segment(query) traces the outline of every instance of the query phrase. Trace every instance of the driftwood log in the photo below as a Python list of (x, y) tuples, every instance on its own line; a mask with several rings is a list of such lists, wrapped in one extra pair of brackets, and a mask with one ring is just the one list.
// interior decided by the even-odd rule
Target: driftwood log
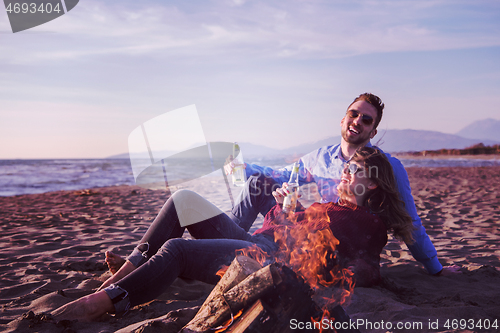
[[(215, 332), (234, 333), (290, 333), (300, 331), (292, 323), (322, 321), (323, 311), (313, 299), (314, 291), (288, 267), (277, 264), (272, 264), (263, 268), (254, 260), (244, 256), (237, 256), (233, 262), (201, 307), (196, 315), (180, 332), (185, 333)], [(338, 305), (329, 310), (330, 314), (329, 318), (338, 322), (349, 322), (350, 318), (344, 311), (342, 307)], [(356, 330), (337, 329), (337, 332), (360, 332)], [(323, 333), (336, 331), (322, 328)], [(306, 332), (319, 332), (320, 330), (313, 329)], [(234, 316), (241, 308), (242, 314)]]
[(274, 313), (274, 312), (270, 310), (266, 303), (259, 299), (248, 309), (244, 312), (242, 316), (235, 321), (234, 324), (230, 325), (223, 333), (253, 333), (272, 332), (271, 330), (275, 325), (278, 319)]
[(255, 260), (249, 257), (245, 256), (237, 256), (233, 261), (224, 274), (221, 279), (213, 289), (205, 301), (203, 305), (207, 303), (214, 297), (218, 295), (227, 291), (241, 282), (247, 277), (251, 274), (257, 271), (262, 268), (262, 265)]
[[(224, 333), (275, 333), (316, 332), (361, 333), (356, 329), (351, 329), (349, 324), (351, 320), (340, 304), (328, 309), (330, 326), (341, 327), (336, 329), (327, 329), (323, 326), (321, 330), (318, 329), (306, 330), (297, 329), (295, 323), (312, 323), (313, 319), (322, 323), (323, 310), (314, 300), (312, 296), (316, 296), (307, 283), (300, 278), (287, 266), (280, 266), (279, 270), (282, 282), (271, 291), (257, 301), (238, 318), (235, 321)], [(334, 323), (332, 326), (330, 320)]]
[(263, 268), (259, 263), (252, 259), (244, 256), (237, 256), (233, 262), (212, 292), (207, 298), (196, 315), (181, 331), (183, 333), (206, 332), (211, 331), (230, 318), (240, 310), (249, 306), (256, 300), (270, 291), (282, 281), (279, 273), (274, 263)]

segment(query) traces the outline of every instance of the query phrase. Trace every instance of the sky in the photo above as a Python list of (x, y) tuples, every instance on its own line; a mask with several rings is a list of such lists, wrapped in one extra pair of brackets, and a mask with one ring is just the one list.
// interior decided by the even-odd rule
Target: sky
[[(346, 1), (306, 0), (275, 1), (241, 0), (175, 1), (81, 0), (73, 10), (54, 20), (29, 30), (13, 33), (4, 7), (0, 8), (0, 159), (29, 158), (100, 158), (127, 152), (129, 136), (142, 125), (173, 110), (195, 105), (205, 141), (248, 142), (274, 148), (285, 148), (322, 139), (340, 134), (340, 121), (352, 100), (362, 92), (371, 92), (381, 97), (387, 106), (379, 129), (416, 129), (455, 133), (472, 122), (487, 118), (500, 119), (500, 0), (390, 0)], [(187, 132), (190, 125), (175, 127), (175, 131)]]

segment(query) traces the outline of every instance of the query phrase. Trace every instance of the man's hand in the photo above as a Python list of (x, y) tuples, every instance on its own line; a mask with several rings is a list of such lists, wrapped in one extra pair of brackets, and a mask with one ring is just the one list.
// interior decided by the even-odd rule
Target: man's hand
[(224, 170), (226, 175), (231, 175), (233, 172), (234, 165), (233, 161), (233, 157), (234, 156), (230, 155), (229, 156), (226, 160), (224, 166)]
[[(224, 170), (226, 175), (231, 175), (233, 172), (233, 170), (236, 165), (234, 162), (234, 159), (232, 155), (228, 155), (230, 156), (226, 159), (224, 166)], [(244, 163), (243, 166), (244, 169), (246, 169), (246, 163)]]

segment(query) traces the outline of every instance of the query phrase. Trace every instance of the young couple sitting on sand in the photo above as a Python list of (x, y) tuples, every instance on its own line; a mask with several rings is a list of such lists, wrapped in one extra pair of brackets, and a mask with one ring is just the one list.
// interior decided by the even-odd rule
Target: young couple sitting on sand
[[(216, 273), (224, 265), (229, 265), (236, 255), (236, 250), (257, 246), (272, 257), (279, 249), (273, 235), (286, 222), (281, 209), (287, 185), (283, 180), (288, 178), (287, 169), (279, 173), (248, 164), (246, 170), (250, 176), (240, 196), (238, 203), (228, 215), (194, 192), (183, 190), (175, 192), (167, 201), (136, 248), (125, 260), (111, 253), (106, 253), (106, 260), (113, 275), (94, 293), (60, 307), (51, 313), (58, 319), (96, 320), (106, 313), (124, 314), (132, 307), (152, 300), (164, 292), (178, 276), (216, 284), (220, 278)], [(340, 243), (337, 247), (337, 263), (343, 267), (352, 269), (357, 286), (368, 286), (376, 284), (380, 281), (379, 265), (381, 252), (387, 241), (387, 230), (407, 243), (413, 255), (432, 274), (439, 274), (443, 269), (437, 260), (437, 254), (418, 217), (411, 193), (406, 172), (398, 160), (371, 146), (368, 141), (376, 135), (376, 128), (381, 119), (384, 105), (377, 96), (368, 93), (358, 96), (349, 107), (341, 123), (342, 138), (340, 145), (321, 148), (303, 157), (300, 161), (300, 183), (315, 182), (322, 197), (321, 203), (316, 203), (304, 211), (297, 213), (297, 224), (303, 222), (304, 215), (320, 207), (329, 217), (329, 228)], [(251, 236), (248, 231), (259, 213), (265, 216), (264, 225)], [(198, 223), (186, 224), (178, 217), (188, 215), (196, 216)], [(194, 239), (181, 238), (186, 227)], [(203, 219), (208, 211), (210, 218)], [(337, 191), (330, 191), (334, 184)]]

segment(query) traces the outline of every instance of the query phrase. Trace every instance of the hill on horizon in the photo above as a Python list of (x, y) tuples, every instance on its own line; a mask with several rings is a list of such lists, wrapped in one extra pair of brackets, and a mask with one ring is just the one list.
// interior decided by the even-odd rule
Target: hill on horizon
[(482, 120), (476, 121), (465, 127), (463, 129), (456, 133), (456, 135), (466, 138), (479, 139), (496, 141), (500, 141), (500, 120), (489, 118)]
[[(500, 144), (500, 139), (496, 140), (489, 140), (465, 138), (457, 135), (431, 131), (405, 129), (407, 130), (391, 130), (381, 131), (371, 140), (372, 144), (378, 146), (385, 151), (390, 153), (405, 152), (411, 152), (428, 150), (451, 149), (463, 149), (481, 143), (487, 146), (489, 145)], [(244, 156), (253, 157), (262, 157), (288, 155), (303, 155), (323, 146), (336, 144), (340, 143), (340, 136), (334, 136), (316, 142), (308, 143), (285, 149), (274, 149), (249, 143), (240, 142)]]
[(413, 130), (389, 130), (380, 133), (372, 140), (372, 144), (377, 145), (385, 151), (390, 152), (405, 152), (431, 150), (448, 149), (463, 149), (479, 143), (486, 145), (498, 144), (500, 140), (487, 140), (467, 138), (452, 134), (443, 133), (435, 131)]
[[(409, 129), (400, 130), (396, 129), (390, 130), (380, 130), (371, 142), (385, 151), (390, 153), (407, 152), (414, 152), (428, 150), (451, 149), (463, 149), (481, 143), (487, 146), (500, 144), (500, 121), (492, 119), (484, 119), (473, 123), (467, 126), (456, 134), (449, 134), (436, 131), (417, 130)], [(273, 148), (262, 145), (258, 145), (248, 142), (239, 142), (244, 158), (268, 158), (275, 157), (292, 156), (296, 155), (301, 156), (323, 146), (336, 144), (340, 143), (340, 136), (333, 136), (317, 141), (303, 144), (288, 148), (282, 149)], [(129, 153), (118, 154), (107, 158), (129, 158)]]
[[(486, 145), (500, 144), (500, 140), (486, 140), (465, 138), (457, 135), (443, 133), (435, 131), (414, 130), (408, 129), (406, 130), (391, 130), (381, 131), (371, 140), (372, 144), (378, 146), (385, 151), (391, 153), (446, 149), (463, 149), (479, 143)], [(308, 143), (285, 149), (272, 149), (267, 147), (261, 150), (263, 146), (253, 145), (249, 143), (240, 143), (245, 156), (252, 157), (258, 156), (281, 155), (303, 155), (323, 146), (336, 144), (340, 143), (340, 136), (334, 136), (312, 143)]]

